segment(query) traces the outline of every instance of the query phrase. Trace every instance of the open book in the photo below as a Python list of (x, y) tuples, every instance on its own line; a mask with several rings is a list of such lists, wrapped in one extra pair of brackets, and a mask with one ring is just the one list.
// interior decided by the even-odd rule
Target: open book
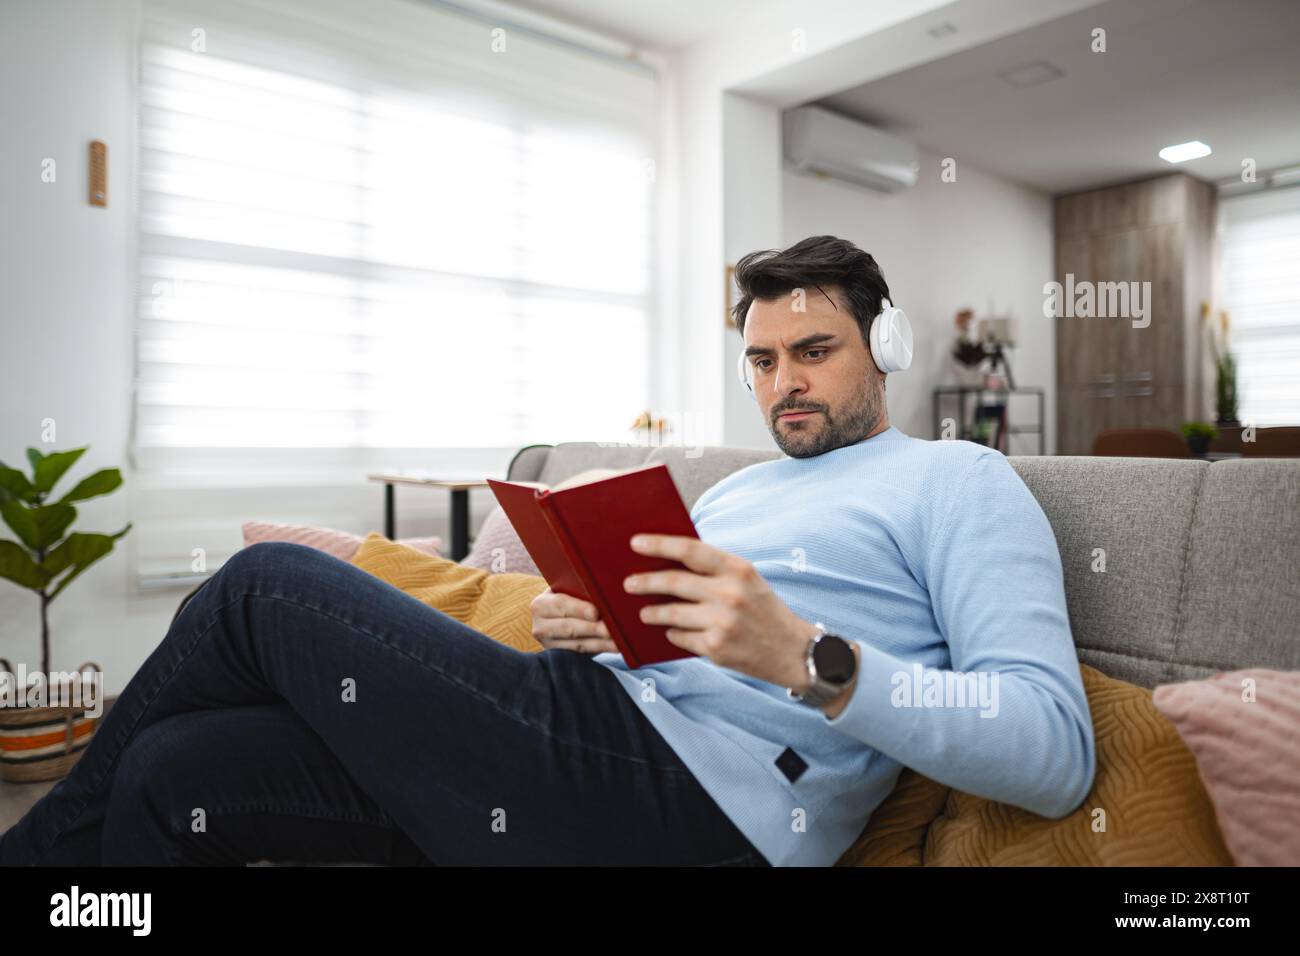
[(637, 532), (699, 537), (666, 465), (659, 464), (618, 471), (557, 489), (539, 488), (532, 484), (487, 479), (490, 487), (552, 591), (580, 598), (594, 604), (630, 668), (696, 655), (666, 639), (667, 625), (641, 622), (639, 612), (645, 605), (685, 601), (676, 595), (629, 594), (622, 583), (629, 574), (684, 567), (679, 561), (639, 554), (628, 543)]

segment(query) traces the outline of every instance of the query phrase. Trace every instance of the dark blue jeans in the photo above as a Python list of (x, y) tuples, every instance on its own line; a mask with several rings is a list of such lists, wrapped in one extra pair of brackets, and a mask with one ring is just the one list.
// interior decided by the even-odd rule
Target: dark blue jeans
[(555, 649), (532, 655), (510, 649), (348, 563), (301, 545), (263, 542), (240, 551), (193, 597), (111, 708), (73, 770), (0, 839), (0, 864), (238, 864), (262, 860), (367, 862), (400, 865), (768, 865), (655, 730), (610, 671), (579, 652)]

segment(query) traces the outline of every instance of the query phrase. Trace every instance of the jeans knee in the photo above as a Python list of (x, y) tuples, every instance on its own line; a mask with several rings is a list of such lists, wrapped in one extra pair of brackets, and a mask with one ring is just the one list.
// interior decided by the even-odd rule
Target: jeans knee
[(319, 549), (295, 542), (283, 541), (261, 541), (245, 546), (227, 560), (226, 565), (234, 564), (238, 566), (253, 565), (264, 567), (283, 567), (298, 561), (308, 561), (315, 560), (326, 554)]
[(226, 560), (220, 571), (226, 583), (237, 582), (244, 584), (284, 577), (300, 569), (309, 570), (316, 568), (321, 562), (332, 562), (338, 560), (319, 549), (293, 542), (277, 541), (263, 541), (246, 546)]

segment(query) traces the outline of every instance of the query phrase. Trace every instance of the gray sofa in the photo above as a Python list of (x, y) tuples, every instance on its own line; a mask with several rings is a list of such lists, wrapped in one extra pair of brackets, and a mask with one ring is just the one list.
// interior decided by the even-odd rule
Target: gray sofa
[[(1128, 458), (1012, 456), (1008, 459), (1042, 507), (1053, 528), (1061, 555), (1071, 624), (1080, 660), (1108, 675), (1147, 688), (1246, 667), (1300, 669), (1300, 459), (1239, 459), (1216, 461)], [(722, 447), (655, 447), (567, 443), (527, 446), (514, 455), (507, 477), (553, 484), (588, 468), (666, 463), (688, 507), (712, 484), (741, 467), (782, 456), (780, 452)], [(1099, 564), (1097, 549), (1104, 551), (1104, 571), (1092, 569)]]
[[(1246, 667), (1300, 669), (1300, 458), (1217, 461), (1079, 457), (1011, 457), (1010, 462), (1041, 505), (1053, 528), (1061, 555), (1071, 624), (1080, 660), (1111, 676), (1147, 688)], [(688, 507), (709, 487), (738, 468), (781, 456), (781, 452), (718, 447), (686, 448), (567, 443), (525, 446), (513, 456), (507, 478), (553, 484), (593, 467), (621, 468), (661, 462), (667, 465)], [(1100, 554), (1104, 550), (1105, 570), (1094, 570)]]

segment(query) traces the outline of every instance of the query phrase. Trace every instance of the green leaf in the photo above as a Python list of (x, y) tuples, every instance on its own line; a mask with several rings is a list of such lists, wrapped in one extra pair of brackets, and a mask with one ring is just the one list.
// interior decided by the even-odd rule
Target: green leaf
[(31, 514), (35, 519), (39, 532), (37, 547), (46, 550), (60, 541), (77, 515), (76, 509), (68, 504), (56, 503), (32, 509)]
[(29, 548), (36, 550), (48, 548), (60, 540), (76, 516), (76, 509), (69, 505), (59, 503), (32, 508), (14, 500), (0, 501), (0, 514), (8, 525)]
[(28, 449), (28, 454), (33, 463), (34, 473), (34, 484), (40, 492), (49, 492), (66, 471), (83, 455), (87, 447), (63, 452), (55, 452), (43, 457), (36, 457), (41, 454), (35, 449)]
[(37, 547), (36, 542), (39, 538), (40, 530), (30, 509), (16, 499), (9, 498), (0, 503), (0, 516), (24, 544), (33, 549)]
[(0, 540), (0, 577), (6, 578), (24, 587), (39, 591), (51, 580), (52, 576), (49, 572), (35, 562), (27, 552), (17, 543), (6, 540)]
[(8, 467), (0, 462), (0, 486), (9, 494), (22, 500), (34, 503), (39, 499), (39, 492), (22, 472)]
[(83, 479), (68, 493), (59, 499), (59, 503), (83, 500), (110, 493), (122, 484), (121, 472), (115, 468), (109, 468), (94, 473)]
[[(127, 533), (132, 526), (129, 522), (123, 529), (114, 535), (75, 533), (71, 535), (48, 555), (41, 571), (53, 576), (70, 567), (71, 571), (61, 579), (49, 596), (50, 601), (58, 596), (68, 584), (96, 562), (111, 552), (115, 541)], [(51, 568), (58, 568), (51, 573)]]

